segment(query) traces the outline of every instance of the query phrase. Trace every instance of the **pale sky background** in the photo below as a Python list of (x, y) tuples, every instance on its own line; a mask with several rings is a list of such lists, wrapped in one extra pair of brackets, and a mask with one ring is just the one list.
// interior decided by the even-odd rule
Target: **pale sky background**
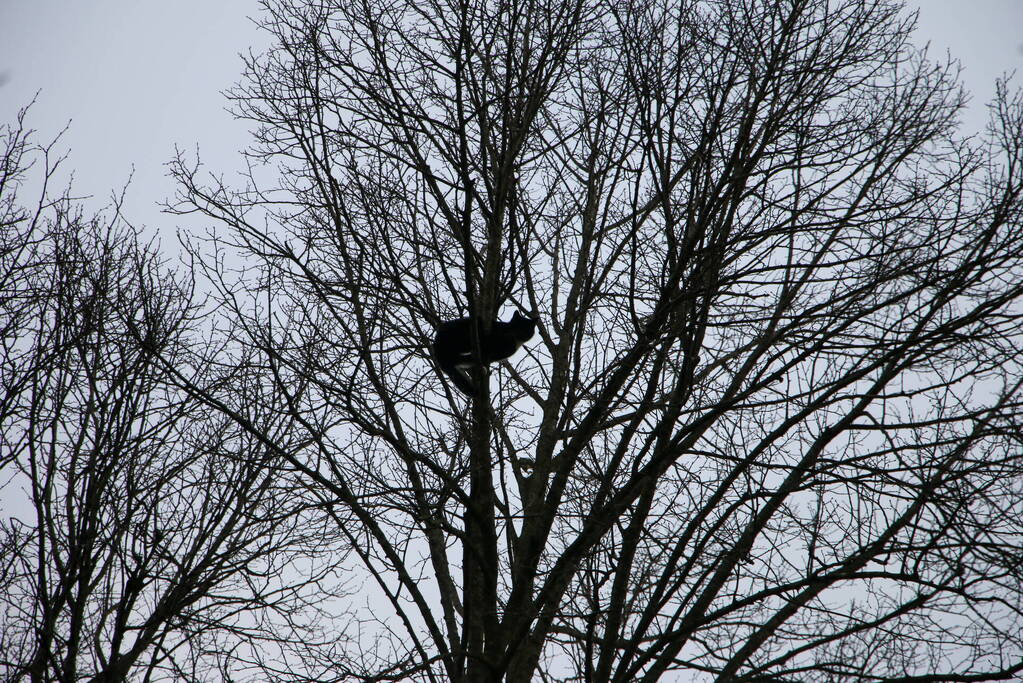
[[(207, 169), (230, 178), (243, 164), (237, 152), (248, 144), (247, 124), (232, 119), (221, 91), (237, 82), (241, 69), (240, 54), (267, 41), (247, 17), (259, 14), (257, 0), (0, 0), (0, 123), (13, 122), (17, 110), (41, 90), (28, 122), (39, 132), (38, 141), (52, 137), (70, 121), (72, 125), (62, 140), (71, 153), (67, 168), (74, 170), (76, 195), (91, 195), (90, 208), (102, 208), (135, 170), (125, 207), (129, 220), (170, 235), (180, 219), (160, 213), (157, 203), (174, 193), (164, 165), (172, 155), (175, 143), (189, 151), (198, 147)], [(1023, 87), (1023, 0), (918, 0), (907, 5), (920, 7), (918, 42), (929, 42), (937, 55), (948, 51), (962, 62), (964, 80), (974, 100), (965, 126), (975, 131), (983, 126), (995, 79), (1008, 71), (1019, 71), (1013, 83)]]

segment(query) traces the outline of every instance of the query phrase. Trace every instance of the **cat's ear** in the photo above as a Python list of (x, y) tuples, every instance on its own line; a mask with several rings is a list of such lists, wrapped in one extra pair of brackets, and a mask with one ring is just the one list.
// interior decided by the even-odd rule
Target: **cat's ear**
[(537, 318), (535, 316), (531, 315), (528, 316), (520, 314), (518, 310), (513, 312), (513, 321), (526, 322), (535, 324), (537, 322)]

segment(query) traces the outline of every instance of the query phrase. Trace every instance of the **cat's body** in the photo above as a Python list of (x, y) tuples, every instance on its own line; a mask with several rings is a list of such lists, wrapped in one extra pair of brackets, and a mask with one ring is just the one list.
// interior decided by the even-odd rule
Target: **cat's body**
[(515, 312), (510, 321), (494, 321), (488, 334), (484, 334), (480, 319), (462, 318), (442, 323), (437, 329), (432, 346), (433, 355), (438, 365), (462, 393), (472, 396), (475, 390), (468, 376), (463, 371), (472, 367), (475, 363), (472, 344), (472, 323), (475, 322), (480, 346), (480, 361), (485, 365), (509, 358), (527, 341), (534, 335), (537, 321)]

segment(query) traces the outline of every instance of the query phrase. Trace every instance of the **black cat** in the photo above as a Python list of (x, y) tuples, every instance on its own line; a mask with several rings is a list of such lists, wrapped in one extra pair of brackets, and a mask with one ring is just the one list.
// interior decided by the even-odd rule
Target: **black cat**
[[(462, 393), (471, 396), (475, 394), (475, 390), (464, 370), (472, 367), (475, 361), (473, 354), (470, 317), (443, 322), (437, 329), (432, 346), (433, 355), (438, 365)], [(509, 358), (527, 341), (534, 336), (537, 323), (535, 319), (523, 316), (516, 311), (510, 321), (494, 321), (488, 334), (484, 334), (480, 319), (475, 319), (481, 354), (480, 359), (484, 365)]]

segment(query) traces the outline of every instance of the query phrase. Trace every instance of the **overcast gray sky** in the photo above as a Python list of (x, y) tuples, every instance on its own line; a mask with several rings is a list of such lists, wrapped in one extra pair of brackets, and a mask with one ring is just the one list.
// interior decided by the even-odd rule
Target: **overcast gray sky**
[(247, 127), (225, 112), (226, 102), (220, 92), (237, 81), (241, 68), (240, 54), (264, 38), (247, 18), (258, 10), (256, 0), (0, 0), (0, 73), (6, 81), (0, 88), (0, 122), (12, 122), (18, 109), (40, 92), (30, 116), (30, 125), (38, 131), (40, 140), (51, 137), (72, 121), (64, 140), (72, 152), (68, 167), (74, 169), (76, 193), (94, 195), (96, 207), (107, 204), (112, 190), (121, 187), (135, 168), (127, 205), (129, 218), (140, 223), (173, 227), (174, 218), (161, 215), (155, 204), (174, 191), (164, 167), (176, 144), (191, 150), (197, 146), (209, 168), (226, 174), (242, 166), (235, 152), (247, 145)]
[[(126, 209), (133, 222), (172, 231), (176, 219), (161, 215), (155, 204), (173, 192), (164, 167), (176, 144), (192, 150), (197, 144), (207, 168), (228, 176), (242, 165), (236, 153), (247, 144), (247, 127), (225, 112), (226, 103), (220, 92), (236, 82), (242, 65), (238, 54), (265, 40), (246, 17), (259, 12), (256, 0), (0, 0), (0, 111), (0, 123), (13, 121), (16, 111), (41, 90), (29, 121), (43, 139), (51, 137), (70, 120), (72, 125), (64, 140), (71, 153), (69, 168), (74, 168), (76, 193), (94, 196), (95, 209), (108, 203), (111, 191), (122, 186), (135, 166)], [(909, 3), (921, 9), (918, 39), (942, 55), (947, 50), (963, 62), (965, 83), (975, 96), (966, 126), (975, 130), (984, 124), (985, 104), (993, 92), (995, 77), (1017, 69), (1016, 86), (1023, 85), (1023, 0), (923, 0)]]

